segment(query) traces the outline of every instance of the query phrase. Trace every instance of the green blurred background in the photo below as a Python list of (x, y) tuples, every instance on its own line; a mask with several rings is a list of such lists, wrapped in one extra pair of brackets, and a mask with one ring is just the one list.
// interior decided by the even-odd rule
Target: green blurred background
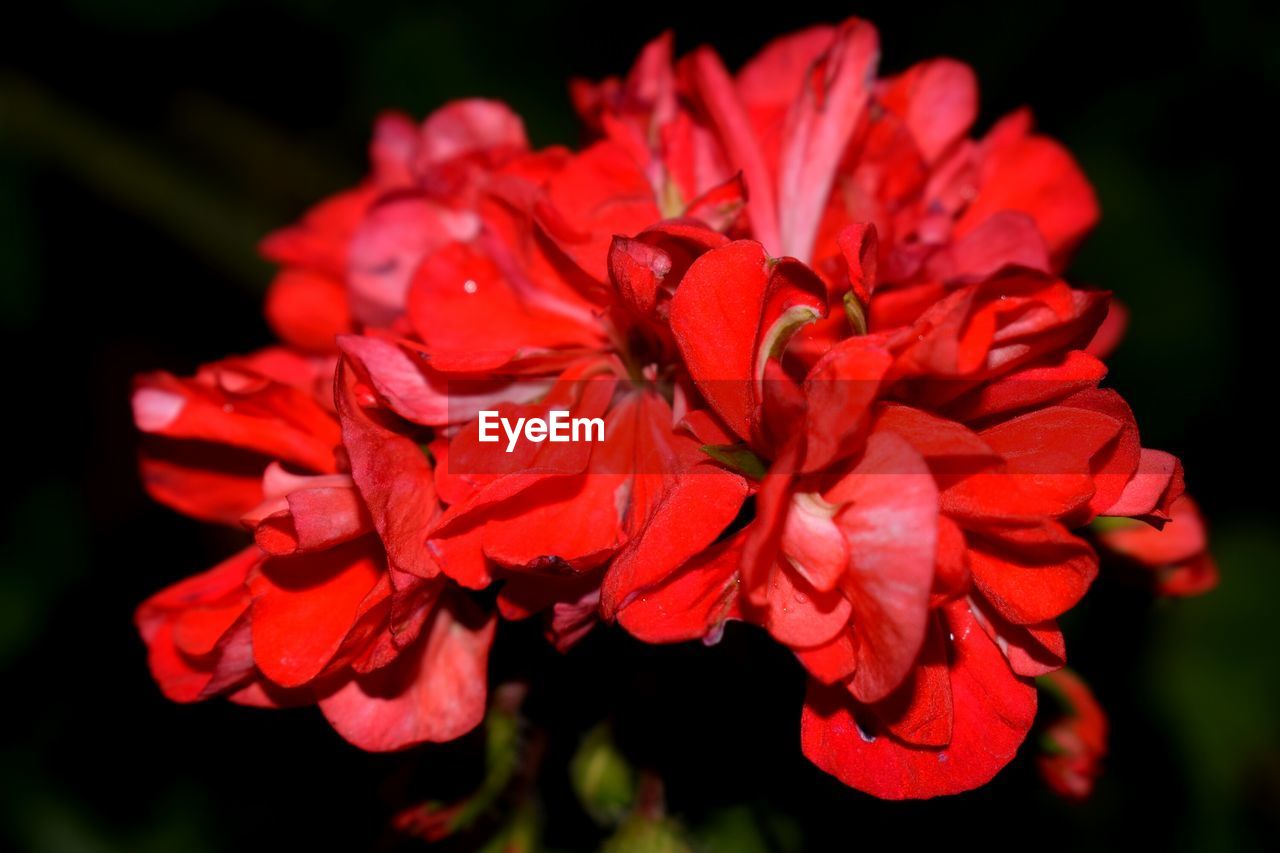
[[(767, 844), (836, 850), (866, 844), (971, 844), (999, 848), (1275, 849), (1280, 838), (1280, 531), (1276, 528), (1275, 393), (1277, 179), (1274, 129), (1280, 66), (1276, 6), (1217, 1), (1128, 9), (1119, 3), (985, 0), (947, 6), (786, 2), (774, 8), (681, 3), (348, 3), (290, 0), (57, 0), (7, 11), (0, 32), (0, 315), (7, 441), (0, 576), (0, 657), (8, 722), (0, 743), (0, 846), (35, 851), (213, 850), (312, 845), (357, 848), (397, 846), (386, 819), (415, 796), (451, 796), (477, 780), (477, 739), (399, 756), (364, 756), (345, 746), (314, 713), (167, 704), (150, 683), (129, 616), (142, 596), (231, 552), (235, 535), (205, 528), (148, 504), (133, 473), (128, 378), (146, 368), (188, 372), (199, 363), (269, 341), (258, 307), (270, 270), (254, 253), (260, 236), (361, 175), (368, 127), (377, 110), (394, 106), (420, 116), (448, 99), (475, 94), (508, 100), (524, 117), (535, 144), (578, 141), (564, 86), (569, 77), (622, 73), (646, 39), (674, 27), (681, 51), (710, 41), (735, 65), (781, 31), (859, 13), (879, 25), (888, 72), (942, 53), (973, 63), (982, 84), (981, 127), (1023, 103), (1075, 152), (1102, 197), (1103, 223), (1078, 256), (1073, 277), (1117, 291), (1134, 318), (1109, 380), (1133, 403), (1147, 444), (1179, 453), (1212, 528), (1223, 584), (1205, 599), (1163, 602), (1104, 578), (1067, 623), (1072, 663), (1112, 713), (1112, 753), (1095, 798), (1080, 807), (1058, 802), (1040, 788), (1025, 754), (985, 791), (924, 805), (881, 804), (841, 788), (798, 758), (799, 677), (790, 661), (743, 630), (715, 649), (642, 649), (602, 631), (564, 660), (538, 650), (534, 634), (512, 631), (494, 666), (535, 673), (546, 694), (530, 708), (554, 732), (547, 765), (553, 768), (595, 721), (609, 716), (629, 753), (666, 776), (670, 809), (715, 849), (742, 849), (742, 828), (780, 822)], [(542, 782), (548, 842), (572, 849), (592, 838), (562, 779)]]

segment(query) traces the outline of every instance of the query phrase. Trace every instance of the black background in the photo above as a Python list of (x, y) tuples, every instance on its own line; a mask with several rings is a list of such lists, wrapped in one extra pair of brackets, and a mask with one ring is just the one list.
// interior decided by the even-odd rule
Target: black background
[(1263, 848), (1280, 836), (1280, 696), (1274, 627), (1280, 592), (1280, 532), (1274, 527), (1276, 150), (1277, 28), (1274, 10), (1226, 1), (1129, 8), (1117, 2), (979, 2), (933, 7), (910, 3), (734, 5), (679, 3), (356, 3), (77, 0), (6, 10), (0, 28), (0, 350), (5, 424), (0, 639), (6, 719), (0, 752), (0, 845), (35, 850), (361, 849), (398, 843), (386, 820), (416, 797), (461, 794), (479, 777), (478, 739), (393, 756), (366, 756), (343, 743), (313, 710), (263, 712), (217, 703), (182, 707), (165, 702), (149, 680), (130, 612), (145, 595), (232, 552), (238, 534), (198, 525), (147, 502), (134, 471), (127, 383), (138, 370), (178, 371), (270, 340), (258, 308), (270, 271), (253, 253), (257, 238), (360, 176), (369, 124), (379, 108), (400, 107), (420, 117), (453, 96), (502, 97), (525, 116), (534, 144), (577, 141), (565, 81), (623, 72), (643, 42), (673, 27), (681, 52), (708, 41), (735, 67), (775, 34), (857, 12), (879, 25), (886, 72), (941, 54), (973, 63), (983, 88), (980, 127), (1023, 103), (1075, 153), (1101, 195), (1103, 223), (1078, 256), (1072, 277), (1115, 290), (1133, 310), (1133, 324), (1108, 381), (1132, 402), (1148, 444), (1178, 452), (1211, 523), (1224, 584), (1206, 599), (1164, 603), (1104, 578), (1066, 623), (1072, 665), (1093, 684), (1112, 716), (1112, 754), (1095, 799), (1079, 807), (1058, 802), (1037, 782), (1029, 748), (988, 788), (927, 804), (884, 804), (843, 788), (800, 758), (797, 727), (803, 678), (788, 656), (740, 625), (717, 648), (643, 648), (606, 629), (560, 659), (528, 628), (501, 631), (493, 677), (531, 676), (530, 720), (551, 733), (542, 781), (549, 843), (575, 849), (599, 839), (572, 801), (562, 766), (584, 729), (609, 716), (629, 757), (666, 778), (669, 809), (691, 827), (729, 804), (788, 816), (811, 850), (875, 846), (1217, 849)]

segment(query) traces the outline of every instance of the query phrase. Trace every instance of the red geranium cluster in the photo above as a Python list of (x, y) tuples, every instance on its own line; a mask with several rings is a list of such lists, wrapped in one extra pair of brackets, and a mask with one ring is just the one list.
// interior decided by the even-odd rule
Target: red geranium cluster
[[(156, 498), (197, 518), (246, 527), (254, 542), (218, 566), (155, 595), (137, 611), (154, 675), (168, 697), (187, 702), (218, 695), (262, 707), (315, 702), (341, 736), (369, 751), (459, 737), (485, 713), (487, 656), (500, 622), (539, 615), (556, 647), (566, 649), (603, 619), (647, 642), (716, 641), (728, 620), (752, 623), (792, 650), (811, 678), (801, 724), (805, 755), (849, 785), (884, 798), (931, 797), (981, 786), (1010, 760), (1034, 721), (1037, 677), (1063, 667), (1065, 646), (1056, 619), (1081, 599), (1099, 569), (1088, 535), (1118, 549), (1173, 593), (1197, 592), (1214, 580), (1201, 526), (1173, 456), (1141, 447), (1132, 412), (1116, 392), (1099, 387), (1120, 320), (1107, 295), (1061, 279), (1067, 257), (1098, 218), (1094, 193), (1069, 154), (1018, 112), (972, 139), (978, 92), (970, 69), (942, 59), (878, 78), (876, 30), (855, 20), (779, 38), (733, 76), (706, 47), (674, 61), (669, 36), (650, 43), (627, 78), (573, 85), (573, 98), (595, 140), (581, 151), (529, 149), (520, 119), (500, 103), (473, 100), (448, 104), (419, 125), (393, 114), (376, 123), (370, 177), (264, 241), (264, 252), (280, 266), (265, 307), (281, 345), (206, 366), (190, 379), (157, 372), (139, 378), (134, 397), (145, 485)], [(479, 442), (478, 412), (521, 418), (563, 409), (605, 421), (603, 442), (517, 444)]]

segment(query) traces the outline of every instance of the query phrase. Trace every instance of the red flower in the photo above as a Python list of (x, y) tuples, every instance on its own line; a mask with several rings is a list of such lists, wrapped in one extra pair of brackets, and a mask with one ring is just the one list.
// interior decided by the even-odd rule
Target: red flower
[[(1135, 418), (1118, 393), (1099, 387), (1125, 320), (1105, 292), (1075, 287), (1060, 277), (1070, 253), (1098, 217), (1093, 192), (1068, 154), (1017, 113), (971, 140), (977, 85), (965, 65), (939, 59), (878, 80), (878, 37), (869, 23), (853, 20), (778, 39), (733, 77), (707, 47), (673, 63), (669, 35), (650, 43), (627, 79), (574, 84), (575, 103), (599, 138), (583, 151), (529, 151), (519, 120), (503, 106), (478, 100), (449, 104), (417, 127), (399, 116), (379, 120), (369, 180), (267, 239), (263, 250), (281, 265), (266, 312), (287, 347), (217, 363), (184, 380), (161, 373), (141, 378), (134, 399), (147, 487), (160, 500), (202, 519), (245, 525), (256, 543), (216, 568), (150, 598), (137, 615), (161, 689), (180, 702), (222, 695), (253, 704), (317, 703), (343, 737), (370, 750), (457, 737), (484, 715), (487, 655), (496, 625), (468, 592), (496, 585), (497, 612), (509, 620), (542, 614), (550, 642), (565, 651), (603, 618), (647, 642), (716, 641), (728, 620), (751, 622), (793, 651), (811, 679), (801, 725), (805, 755), (847, 784), (888, 799), (953, 794), (985, 783), (1013, 756), (1032, 725), (1037, 699), (1030, 679), (1062, 668), (1066, 644), (1055, 620), (1083, 597), (1099, 569), (1083, 528), (1176, 594), (1206, 589), (1215, 575), (1175, 457), (1141, 447)], [(480, 412), (541, 419), (556, 409), (603, 422), (601, 442), (511, 445), (482, 441)], [(1094, 772), (1102, 730), (1078, 719), (1054, 735), (1071, 749), (1046, 763), (1054, 784), (1077, 792)]]
[(954, 282), (985, 276), (1009, 264), (1056, 273), (1098, 217), (1093, 191), (1067, 152), (1050, 139), (1034, 134), (1026, 111), (1006, 117), (980, 142), (965, 138), (976, 114), (977, 86), (970, 68), (950, 60), (925, 61), (894, 78), (875, 80), (879, 36), (868, 22), (853, 19), (838, 27), (815, 27), (772, 42), (733, 79), (710, 48), (701, 48), (672, 66), (670, 35), (651, 42), (626, 80), (574, 84), (575, 101), (587, 122), (618, 149), (615, 160), (630, 154), (633, 196), (648, 182), (657, 207), (667, 216), (680, 214), (680, 200), (700, 197), (740, 172), (751, 197), (745, 211), (746, 228), (774, 255), (792, 255), (813, 265), (839, 295), (845, 278), (837, 236), (852, 223), (871, 223), (880, 235), (878, 256), (885, 306), (879, 311), (881, 324), (908, 322)]
[(1087, 685), (1070, 669), (1062, 669), (1042, 677), (1039, 682), (1052, 697), (1057, 706), (1058, 715), (1041, 735), (1041, 753), (1037, 761), (1041, 775), (1054, 792), (1069, 800), (1084, 800), (1091, 794), (1107, 750), (1108, 726), (1106, 716)]
[[(138, 426), (164, 443), (164, 459), (197, 461), (203, 467), (157, 466), (149, 446), (143, 471), (154, 494), (200, 516), (242, 522), (253, 531), (256, 544), (212, 570), (159, 593), (138, 608), (137, 624), (149, 647), (152, 671), (165, 693), (180, 702), (225, 695), (242, 703), (268, 706), (315, 702), (342, 736), (368, 750), (397, 749), (424, 741), (453, 739), (477, 725), (484, 713), (486, 658), (495, 623), (448, 583), (421, 547), (422, 532), (439, 512), (430, 465), (413, 440), (390, 427), (370, 391), (339, 369), (336, 418), (296, 387), (253, 370), (275, 365), (271, 353), (211, 365), (187, 383), (162, 375), (142, 379), (134, 399)], [(281, 463), (310, 473), (291, 473)]]
[(475, 99), (455, 102), (438, 110), (419, 126), (400, 114), (386, 114), (378, 120), (370, 150), (372, 173), (362, 185), (317, 205), (300, 223), (270, 235), (261, 246), (268, 258), (284, 266), (269, 291), (265, 312), (275, 331), (286, 343), (308, 352), (333, 353), (335, 337), (362, 324), (387, 326), (403, 314), (408, 284), (419, 262), (442, 245), (476, 236), (479, 225), (474, 208), (478, 192), (497, 178), (497, 171), (518, 161), (528, 150), (521, 120), (500, 103)]
[[(907, 329), (846, 340), (828, 351), (801, 382), (789, 379), (775, 359), (797, 326), (820, 316), (824, 307), (798, 263), (770, 260), (758, 244), (742, 242), (712, 249), (690, 266), (671, 301), (671, 326), (694, 382), (722, 421), (751, 452), (773, 463), (756, 496), (756, 519), (727, 552), (740, 558), (711, 560), (614, 592), (618, 559), (605, 586), (604, 608), (619, 607), (623, 624), (643, 637), (677, 639), (660, 624), (682, 608), (719, 620), (740, 614), (792, 648), (816, 681), (805, 729), (805, 751), (823, 768), (881, 797), (922, 797), (964, 790), (985, 782), (1013, 753), (1034, 716), (1034, 694), (1025, 679), (1062, 665), (1064, 644), (1053, 620), (1080, 599), (1098, 570), (1092, 549), (1069, 531), (1101, 513), (1150, 514), (1181, 483), (1174, 466), (1143, 465), (1131, 414), (1113, 393), (1095, 389), (1101, 373), (1083, 352), (1062, 360), (1063, 348), (1087, 344), (1102, 319), (1105, 301), (1044, 278), (1000, 276), (959, 289)], [(1020, 712), (1003, 714), (1006, 747), (978, 761), (966, 744), (987, 744), (993, 732), (955, 730), (973, 720), (955, 707), (951, 693), (969, 677), (966, 653), (956, 648), (956, 625), (981, 627), (1005, 671), (986, 665), (980, 696), (1000, 688)], [(717, 346), (711, 330), (724, 330), (741, 346)], [(681, 628), (714, 632), (717, 624), (683, 622)], [(725, 589), (741, 588), (740, 602), (724, 602)], [(643, 611), (626, 614), (637, 595), (644, 599)]]
[(1160, 595), (1181, 596), (1199, 595), (1217, 586), (1218, 574), (1216, 564), (1208, 550), (1205, 524), (1195, 503), (1189, 495), (1183, 495), (1173, 501), (1168, 512), (1169, 523), (1159, 528), (1126, 518), (1100, 519), (1092, 526), (1098, 542), (1106, 551), (1117, 555), (1128, 564), (1137, 569), (1143, 579)]

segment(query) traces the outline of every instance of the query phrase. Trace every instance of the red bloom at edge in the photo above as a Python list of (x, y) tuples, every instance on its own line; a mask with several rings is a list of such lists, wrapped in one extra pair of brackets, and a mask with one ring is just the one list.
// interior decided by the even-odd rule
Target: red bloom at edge
[[(205, 366), (189, 379), (156, 372), (139, 378), (133, 397), (144, 483), (155, 498), (191, 516), (244, 529), (245, 550), (143, 602), (136, 617), (160, 689), (179, 702), (219, 696), (264, 707), (315, 703), (341, 735), (364, 750), (392, 750), (461, 736), (485, 716), (489, 650), (502, 620), (541, 618), (548, 641), (565, 652), (600, 622), (616, 622), (641, 642), (718, 641), (729, 622), (747, 623), (790, 650), (808, 677), (800, 744), (813, 763), (851, 786), (883, 798), (923, 798), (966, 791), (989, 781), (1020, 749), (1037, 715), (1036, 678), (1064, 702), (1040, 766), (1051, 786), (1075, 799), (1088, 793), (1106, 747), (1106, 719), (1082, 682), (1068, 672), (1060, 617), (1082, 599), (1100, 570), (1097, 545), (1165, 595), (1207, 590), (1217, 575), (1176, 457), (1142, 446), (1133, 412), (1105, 381), (1105, 358), (1129, 319), (1108, 292), (1076, 286), (1065, 277), (1071, 254), (1099, 216), (1093, 191), (1069, 153), (1017, 112), (972, 138), (978, 87), (966, 65), (938, 59), (880, 78), (878, 32), (858, 19), (782, 37), (733, 75), (709, 47), (676, 59), (669, 34), (650, 43), (626, 78), (573, 84), (572, 97), (593, 137), (583, 150), (531, 150), (518, 116), (490, 100), (452, 102), (417, 125), (395, 114), (377, 121), (368, 179), (264, 240), (263, 251), (280, 266), (265, 307), (281, 345)], [(483, 440), (480, 413), (530, 420), (563, 410), (603, 423), (601, 441), (510, 445)]]

